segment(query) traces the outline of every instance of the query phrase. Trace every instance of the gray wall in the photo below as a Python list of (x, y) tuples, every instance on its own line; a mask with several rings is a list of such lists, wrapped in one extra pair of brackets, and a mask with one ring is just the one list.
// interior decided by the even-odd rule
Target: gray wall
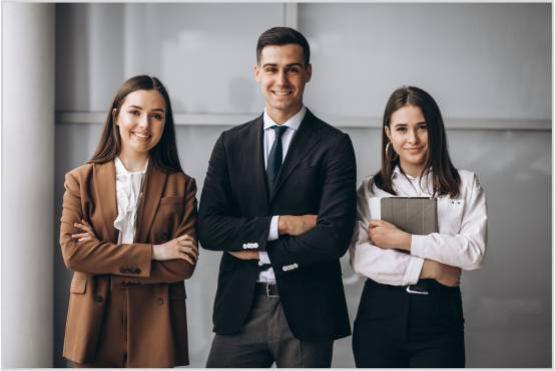
[[(324, 119), (348, 132), (355, 146), (359, 180), (379, 167), (379, 119), (390, 91), (402, 84), (415, 84), (429, 91), (438, 101), (446, 119), (451, 153), (456, 166), (476, 171), (487, 193), (490, 219), (488, 253), (481, 271), (464, 273), (462, 286), (466, 327), (467, 365), (471, 367), (551, 367), (551, 55), (551, 4), (291, 4), (60, 4), (56, 5), (56, 107), (55, 196), (59, 220), (64, 173), (87, 160), (96, 146), (104, 112), (121, 81), (137, 73), (155, 74), (167, 85), (178, 117), (178, 143), (183, 167), (202, 186), (211, 149), (221, 131), (259, 113), (264, 105), (252, 75), (256, 37), (273, 25), (294, 24), (309, 37), (313, 50), (314, 76), (306, 91), (306, 104)], [(220, 253), (202, 251), (194, 277), (187, 282), (191, 367), (203, 367), (211, 341), (211, 315)], [(63, 265), (60, 253), (56, 248), (54, 357), (56, 366), (60, 366), (70, 273)], [(345, 256), (342, 261), (351, 320), (355, 317), (363, 280), (352, 273)], [(334, 367), (353, 367), (349, 337), (336, 342)]]

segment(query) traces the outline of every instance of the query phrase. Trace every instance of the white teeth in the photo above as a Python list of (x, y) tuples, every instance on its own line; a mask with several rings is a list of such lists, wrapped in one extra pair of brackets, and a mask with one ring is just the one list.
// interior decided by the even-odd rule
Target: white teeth
[(135, 136), (142, 138), (147, 138), (150, 136), (146, 134), (134, 133)]
[(274, 91), (274, 94), (280, 96), (285, 96), (291, 94), (291, 91)]

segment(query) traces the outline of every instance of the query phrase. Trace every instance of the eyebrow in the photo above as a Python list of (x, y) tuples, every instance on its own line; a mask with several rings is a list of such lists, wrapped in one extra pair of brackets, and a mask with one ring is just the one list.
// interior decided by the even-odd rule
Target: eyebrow
[[(262, 68), (269, 67), (276, 67), (279, 65), (276, 63), (267, 63), (262, 65)], [(290, 63), (292, 64), (288, 64), (284, 67), (289, 67), (296, 66), (303, 67), (303, 64), (301, 63)]]
[[(408, 126), (408, 124), (406, 123), (400, 122), (402, 123), (396, 123), (392, 125), (394, 126)], [(427, 124), (426, 121), (422, 121), (415, 124), (416, 125), (420, 125), (424, 124), (425, 125)]]
[[(128, 107), (133, 108), (134, 108), (142, 110), (143, 108), (143, 107), (136, 105), (131, 105)], [(161, 108), (156, 108), (151, 111), (159, 111), (163, 113), (165, 112), (165, 110)]]

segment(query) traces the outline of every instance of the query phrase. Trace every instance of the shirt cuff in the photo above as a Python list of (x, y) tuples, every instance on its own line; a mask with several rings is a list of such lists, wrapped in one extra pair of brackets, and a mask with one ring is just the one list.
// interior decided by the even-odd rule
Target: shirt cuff
[(278, 224), (278, 222), (279, 216), (272, 216), (269, 232), (268, 237), (268, 241), (273, 241), (279, 239)]
[(259, 251), (259, 258), (258, 265), (262, 266), (263, 265), (271, 264), (268, 253), (265, 251)]
[(413, 234), (411, 238), (410, 254), (414, 256), (422, 258), (426, 258), (425, 253), (425, 249), (426, 243), (425, 243), (427, 236), (425, 235), (415, 235)]
[(416, 284), (418, 281), (420, 276), (424, 261), (424, 259), (417, 257), (412, 256), (410, 260), (407, 268), (404, 275), (403, 280), (403, 285), (409, 285)]

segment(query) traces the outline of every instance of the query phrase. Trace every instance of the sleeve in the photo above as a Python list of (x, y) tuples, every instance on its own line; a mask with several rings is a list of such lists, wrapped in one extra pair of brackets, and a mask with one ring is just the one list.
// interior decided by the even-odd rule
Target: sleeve
[(367, 178), (360, 186), (357, 193), (357, 220), (355, 225), (353, 239), (350, 248), (350, 262), (354, 271), (375, 281), (384, 284), (399, 286), (403, 286), (417, 283), (421, 272), (424, 259), (410, 255), (406, 253), (391, 249), (383, 249), (373, 245), (369, 242), (368, 231), (368, 224), (373, 218), (369, 205), (369, 199), (374, 196), (370, 190), (369, 180)]
[[(124, 277), (126, 282), (146, 284), (178, 282), (190, 277), (194, 270), (194, 265), (180, 259), (161, 262), (152, 261), (152, 245), (143, 243), (125, 244), (116, 244), (97, 240), (91, 241), (77, 242), (70, 237), (74, 232), (73, 223), (82, 220), (81, 204), (78, 180), (69, 173), (66, 178), (61, 224), (60, 241), (64, 261), (67, 267), (75, 271), (93, 274), (110, 274)], [(185, 211), (174, 238), (183, 234), (188, 234), (196, 238), (195, 228), (196, 216), (196, 187), (194, 179), (190, 179), (187, 186), (185, 200), (186, 204)]]
[(461, 224), (460, 232), (454, 235), (439, 233), (434, 233), (422, 236), (412, 235), (411, 254), (419, 257), (437, 261), (441, 263), (461, 268), (467, 270), (479, 269), (485, 255), (487, 239), (487, 210), (485, 193), (479, 182), (478, 177), (474, 175), (468, 186), (470, 189), (467, 193)]
[(203, 248), (215, 251), (242, 251), (246, 249), (265, 250), (267, 244), (272, 216), (256, 217), (242, 217), (233, 215), (237, 208), (233, 203), (224, 140), (225, 131), (215, 144), (209, 163), (202, 193), (199, 211), (198, 232), (200, 241)]
[[(133, 283), (147, 284), (180, 282), (191, 277), (195, 269), (197, 260), (193, 265), (187, 261), (179, 259), (164, 261), (151, 261), (151, 271), (149, 277), (140, 277), (126, 282)], [(187, 183), (187, 187), (185, 195), (185, 211), (178, 227), (171, 238), (173, 239), (186, 234), (192, 237), (196, 240), (197, 203), (196, 196), (197, 189), (195, 180), (191, 177)]]
[(323, 162), (323, 167), (324, 178), (321, 190), (321, 196), (317, 222), (314, 228), (299, 236), (282, 236), (277, 240), (268, 242), (268, 253), (276, 274), (292, 271), (305, 265), (327, 262), (339, 259), (347, 251), (352, 234), (356, 213), (356, 166), (353, 147), (348, 135), (344, 134), (330, 147)]
[(271, 264), (271, 262), (269, 258), (268, 253), (265, 251), (260, 251), (259, 254), (259, 263), (257, 264), (262, 265)]
[(268, 236), (268, 241), (278, 240), (279, 236), (279, 232), (278, 228), (279, 216), (272, 216), (271, 221), (270, 228)]
[(149, 277), (151, 272), (152, 245), (140, 243), (130, 244), (117, 244), (95, 240), (79, 242), (73, 239), (70, 235), (80, 232), (72, 226), (84, 218), (81, 205), (81, 184), (76, 174), (68, 173), (65, 178), (65, 192), (63, 198), (63, 206), (60, 229), (60, 244), (65, 265), (71, 270), (91, 274), (110, 274), (134, 277)]

